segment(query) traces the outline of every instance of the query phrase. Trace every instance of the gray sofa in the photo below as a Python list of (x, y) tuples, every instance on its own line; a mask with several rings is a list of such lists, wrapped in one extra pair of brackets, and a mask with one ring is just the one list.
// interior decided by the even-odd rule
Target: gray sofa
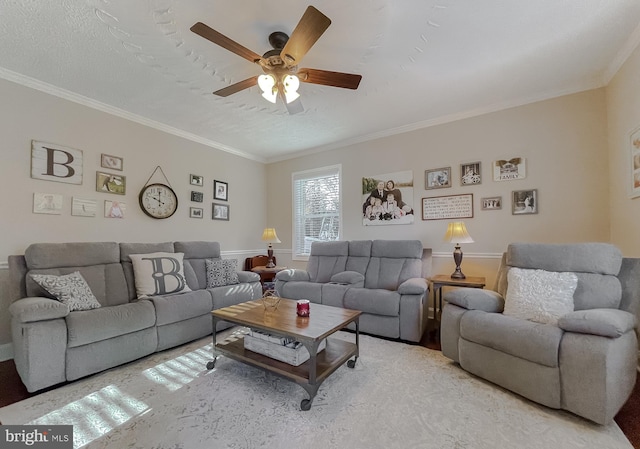
[[(608, 424), (629, 397), (634, 387), (638, 365), (637, 322), (638, 302), (640, 298), (640, 259), (623, 258), (619, 250), (611, 244), (587, 243), (562, 245), (517, 243), (509, 245), (498, 274), (495, 291), (461, 288), (445, 293), (441, 327), (441, 344), (443, 354), (455, 361), (465, 370), (548, 407), (566, 410), (600, 424)], [(516, 294), (516, 278), (508, 273), (524, 273), (530, 273), (535, 269), (553, 273), (575, 274), (577, 285), (573, 294), (573, 311), (559, 314), (558, 324), (542, 323), (505, 313), (505, 298), (509, 309)]]
[[(62, 382), (74, 380), (207, 335), (212, 333), (211, 310), (261, 297), (261, 286), (257, 273), (237, 272), (240, 283), (207, 289), (205, 259), (221, 259), (219, 242), (137, 243), (94, 242), (89, 243), (41, 243), (29, 245), (24, 256), (9, 256), (10, 275), (19, 299), (11, 303), (13, 345), (16, 368), (28, 391), (33, 392)], [(134, 272), (129, 254), (148, 254), (153, 252), (184, 253), (184, 276), (191, 291), (176, 294), (137, 299)], [(102, 307), (89, 310), (70, 311), (67, 305), (55, 300), (28, 275), (33, 274), (65, 275), (79, 270)], [(224, 322), (217, 330), (225, 328)]]
[(428, 308), (428, 278), (431, 268), (431, 249), (423, 249), (422, 243), (417, 240), (364, 240), (352, 241), (313, 242), (306, 270), (292, 269), (279, 272), (276, 276), (275, 288), (281, 297), (296, 299), (306, 299), (316, 303), (359, 310), (363, 312), (360, 318), (360, 330), (375, 335), (415, 342), (419, 342), (426, 328)]

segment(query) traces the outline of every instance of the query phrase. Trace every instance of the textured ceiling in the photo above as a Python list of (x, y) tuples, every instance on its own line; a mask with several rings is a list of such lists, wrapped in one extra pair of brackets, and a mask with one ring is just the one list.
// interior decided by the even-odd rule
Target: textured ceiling
[(640, 39), (640, 0), (319, 0), (311, 3), (333, 21), (299, 66), (363, 75), (361, 85), (356, 91), (303, 83), (299, 90), (305, 112), (290, 116), (282, 103), (270, 104), (261, 97), (257, 86), (225, 98), (214, 96), (212, 91), (261, 73), (260, 67), (192, 33), (189, 28), (199, 20), (260, 55), (271, 48), (266, 38), (273, 31), (293, 32), (308, 3), (292, 0), (54, 0), (3, 0), (0, 4), (0, 76), (102, 109), (232, 152), (261, 161), (274, 161), (310, 151), (318, 151), (486, 112), (605, 85)]

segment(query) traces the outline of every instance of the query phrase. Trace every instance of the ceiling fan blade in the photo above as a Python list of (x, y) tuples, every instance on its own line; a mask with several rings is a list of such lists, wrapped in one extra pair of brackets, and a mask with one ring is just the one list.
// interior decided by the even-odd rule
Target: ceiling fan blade
[(303, 112), (304, 110), (302, 103), (300, 98), (298, 98), (294, 101), (290, 103), (287, 103), (286, 100), (285, 95), (280, 92), (278, 92), (278, 96), (280, 99), (285, 105), (287, 110), (290, 115), (294, 115)]
[(213, 94), (218, 96), (225, 97), (231, 95), (240, 91), (257, 85), (258, 75), (253, 77), (249, 78), (226, 87), (217, 91), (213, 92)]
[(253, 63), (257, 62), (263, 58), (261, 56), (209, 27), (201, 22), (198, 22), (191, 27), (191, 31), (212, 42), (248, 60)]
[(301, 68), (297, 73), (298, 78), (303, 82), (352, 89), (357, 89), (362, 78), (361, 75), (352, 74), (315, 69), (305, 68)]
[(306, 10), (281, 52), (281, 59), (289, 66), (298, 65), (308, 51), (331, 24), (331, 20), (313, 6), (308, 6)]

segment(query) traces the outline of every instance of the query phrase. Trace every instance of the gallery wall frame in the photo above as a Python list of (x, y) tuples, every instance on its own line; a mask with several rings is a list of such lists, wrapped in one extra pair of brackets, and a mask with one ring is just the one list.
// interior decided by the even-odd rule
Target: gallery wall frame
[(33, 213), (39, 214), (58, 215), (62, 215), (63, 201), (63, 195), (59, 194), (35, 192), (33, 196)]
[(485, 197), (481, 198), (480, 204), (481, 206), (481, 210), (502, 210), (502, 196), (494, 196), (492, 197)]
[(222, 220), (229, 221), (229, 205), (225, 204), (217, 203), (212, 203), (212, 220)]
[(481, 184), (482, 179), (481, 174), (481, 161), (466, 163), (460, 164), (460, 186), (474, 185)]
[(73, 197), (72, 199), (72, 203), (71, 216), (96, 217), (97, 205), (96, 200)]
[(217, 200), (228, 201), (228, 184), (229, 183), (217, 180), (214, 180), (213, 193), (213, 198)]
[(124, 161), (122, 157), (111, 155), (105, 154), (101, 154), (101, 167), (104, 168), (119, 171), (123, 171), (123, 167)]
[(197, 202), (202, 203), (204, 195), (203, 192), (197, 191), (191, 191), (191, 201), (193, 202)]
[(35, 179), (81, 185), (83, 181), (83, 151), (55, 144), (33, 140), (31, 151), (31, 177)]
[(204, 185), (204, 180), (203, 176), (192, 174), (190, 174), (190, 184), (193, 185), (201, 187)]
[(522, 179), (526, 179), (526, 158), (522, 157), (515, 157), (508, 160), (503, 159), (494, 161), (493, 166), (493, 181), (509, 181)]
[(202, 219), (204, 215), (203, 212), (204, 211), (203, 208), (191, 207), (190, 208), (190, 212), (189, 214), (190, 218), (197, 218)]
[(473, 218), (473, 194), (462, 194), (458, 195), (453, 195), (430, 197), (422, 198), (422, 220), (428, 220), (457, 219), (460, 218)]
[(125, 195), (126, 191), (126, 177), (121, 175), (114, 174), (97, 171), (96, 174), (96, 191), (104, 193), (110, 193), (114, 194)]
[(538, 189), (527, 189), (525, 190), (520, 190), (512, 191), (512, 215), (524, 215), (537, 214), (539, 208), (538, 193)]
[(451, 167), (440, 167), (442, 168), (431, 169), (425, 170), (425, 189), (428, 190), (432, 189), (449, 188), (451, 187)]

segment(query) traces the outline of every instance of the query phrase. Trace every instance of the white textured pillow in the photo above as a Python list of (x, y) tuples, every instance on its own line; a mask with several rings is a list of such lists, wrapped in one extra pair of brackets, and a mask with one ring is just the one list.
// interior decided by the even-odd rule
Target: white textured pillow
[(574, 311), (573, 295), (577, 286), (578, 279), (575, 273), (569, 272), (552, 272), (536, 269), (523, 269), (511, 267), (507, 275), (508, 284), (503, 314), (541, 323), (557, 325), (558, 319), (568, 313)]
[(59, 301), (68, 306), (70, 311), (88, 310), (100, 308), (100, 304), (83, 277), (80, 273), (78, 271), (65, 275), (56, 275), (30, 274), (31, 278)]
[(207, 288), (214, 288), (214, 287), (230, 285), (239, 283), (239, 279), (237, 273), (237, 260), (233, 259), (206, 259)]
[(185, 253), (178, 253), (156, 252), (157, 253), (139, 254), (133, 254), (129, 256), (132, 261), (135, 281), (136, 291), (138, 298), (146, 296), (163, 295), (192, 291), (187, 284), (184, 274), (183, 259)]

